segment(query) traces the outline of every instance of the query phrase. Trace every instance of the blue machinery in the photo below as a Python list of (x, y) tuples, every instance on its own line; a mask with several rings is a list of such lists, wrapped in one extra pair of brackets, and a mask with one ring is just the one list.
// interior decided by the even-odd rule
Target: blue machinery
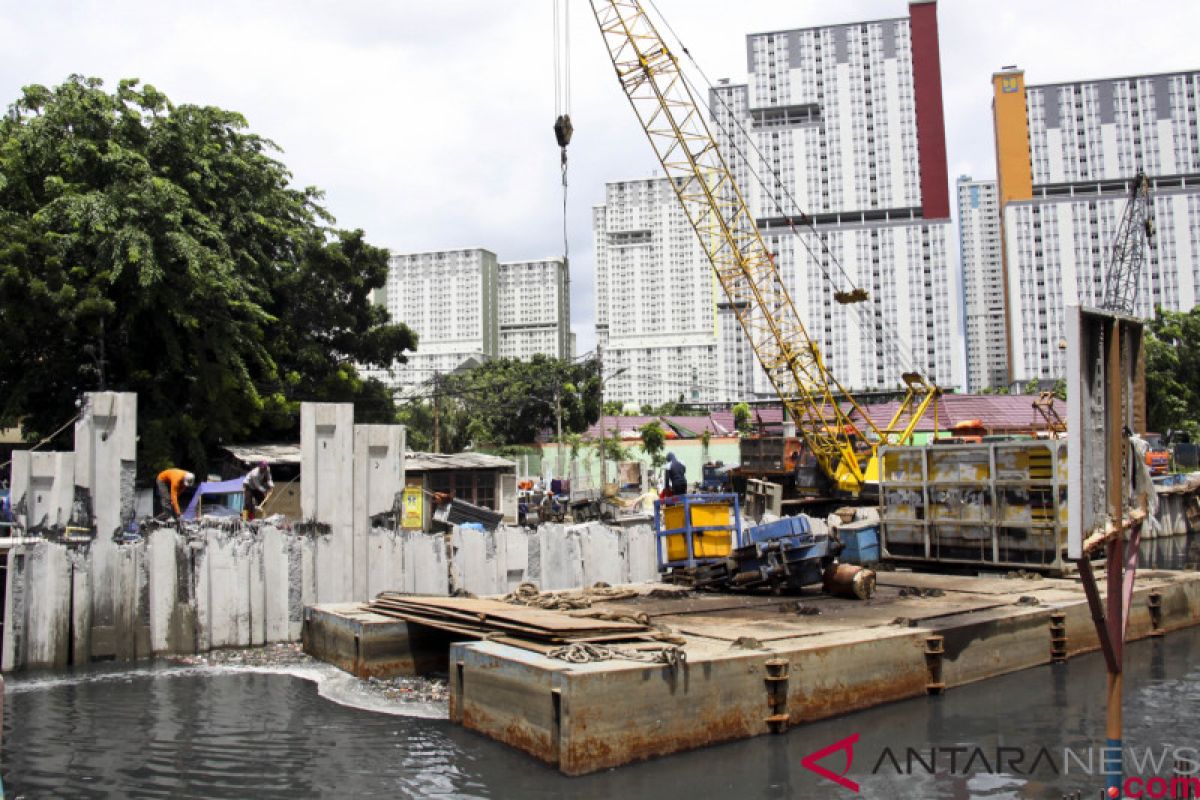
[[(873, 574), (848, 565), (837, 566), (837, 558), (844, 544), (835, 537), (813, 535), (807, 517), (790, 517), (742, 530), (738, 497), (732, 494), (695, 494), (655, 502), (656, 541), (659, 570), (668, 579), (699, 587), (798, 591), (807, 585), (824, 584), (827, 591), (867, 598), (873, 590)], [(871, 586), (862, 585), (868, 579)]]

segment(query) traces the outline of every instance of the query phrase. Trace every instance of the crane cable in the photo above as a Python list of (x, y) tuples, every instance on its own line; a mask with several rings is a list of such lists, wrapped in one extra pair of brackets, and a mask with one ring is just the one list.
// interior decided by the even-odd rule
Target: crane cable
[(563, 253), (564, 263), (569, 259), (569, 248), (567, 214), (568, 188), (568, 160), (567, 149), (573, 133), (573, 127), (570, 117), (570, 63), (569, 0), (553, 0), (553, 46), (555, 101), (555, 113), (554, 132), (560, 151), (560, 161), (562, 188), (562, 217)]
[[(739, 156), (771, 202), (784, 219), (792, 233), (798, 238), (836, 295), (853, 295), (864, 291), (857, 287), (812, 221), (812, 217), (801, 210), (792, 193), (784, 185), (780, 174), (770, 169), (776, 185), (818, 242), (824, 254), (851, 287), (851, 292), (839, 292), (832, 276), (820, 258), (794, 224), (794, 216), (786, 212), (778, 195), (772, 191), (745, 151), (739, 145), (724, 122), (717, 117), (689, 77), (680, 69), (680, 76), (687, 83), (698, 103), (727, 136), (735, 153)], [(912, 357), (898, 345), (899, 335), (877, 310), (874, 320), (868, 320), (865, 314), (852, 303), (843, 303), (849, 306), (857, 323), (869, 340), (874, 338), (870, 326), (873, 321), (889, 334), (881, 340), (904, 369), (913, 369)], [(708, 88), (712, 89), (712, 82), (653, 0), (647, 0), (666, 28), (679, 44), (680, 49), (698, 72)], [(749, 132), (721, 95), (714, 92), (725, 111), (763, 164), (769, 163), (766, 156), (753, 140)]]

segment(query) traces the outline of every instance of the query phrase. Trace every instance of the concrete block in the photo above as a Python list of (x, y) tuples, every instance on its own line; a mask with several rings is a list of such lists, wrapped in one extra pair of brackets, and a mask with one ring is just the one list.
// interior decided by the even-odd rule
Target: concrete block
[[(399, 510), (404, 481), (405, 432), (402, 425), (355, 425), (353, 429), (353, 489), (354, 495), (352, 564), (352, 600), (364, 601), (370, 598), (370, 538), (374, 517)], [(389, 520), (392, 527), (398, 527), (398, 520)]]
[(196, 652), (196, 612), (190, 548), (182, 536), (172, 529), (161, 528), (150, 532), (146, 547), (146, 558), (149, 574), (149, 593), (150, 647), (153, 654), (175, 654)]
[(547, 524), (538, 527), (538, 532), (541, 574), (542, 582), (539, 586), (542, 590), (554, 590), (578, 588), (583, 585), (584, 576), (580, 543), (578, 535), (569, 535), (566, 528), (559, 524)]
[[(96, 538), (91, 547), (91, 595), (92, 618), (89, 638), (92, 658), (125, 658), (136, 652), (137, 636), (133, 625), (137, 610), (137, 600), (127, 601), (130, 595), (137, 596), (137, 564), (128, 556), (121, 556), (113, 538), (135, 515), (133, 479), (136, 471), (137, 397), (135, 393), (93, 392), (85, 395), (80, 417), (75, 426), (75, 469), (76, 503), (79, 516), (84, 517), (83, 509), (90, 508)], [(118, 608), (118, 598), (124, 598)]]
[(366, 600), (372, 599), (382, 591), (402, 591), (405, 584), (404, 575), (404, 537), (398, 530), (373, 526), (368, 535), (367, 582)]
[(445, 540), (442, 534), (429, 534), (418, 531), (404, 531), (402, 534), (404, 546), (404, 591), (421, 594), (442, 595), (449, 595), (449, 571)]
[(305, 568), (306, 564), (311, 564), (311, 558), (306, 558), (305, 551), (311, 551), (310, 541), (306, 537), (294, 535), (285, 536), (287, 556), (287, 623), (289, 640), (297, 640), (301, 637), (305, 606), (311, 604), (311, 598), (315, 591), (312, 587), (311, 572), (306, 573)]
[(110, 655), (119, 661), (133, 661), (140, 657), (148, 656), (151, 652), (149, 618), (144, 612), (148, 603), (149, 587), (146, 573), (143, 569), (144, 553), (144, 542), (113, 547), (109, 561), (112, 595), (112, 626), (94, 626), (94, 636), (100, 636), (105, 655)]
[(353, 404), (313, 403), (301, 403), (301, 506), (304, 519), (329, 524), (350, 519), (353, 512)]
[(259, 531), (263, 576), (263, 603), (262, 610), (265, 641), (282, 642), (291, 640), (289, 621), (289, 601), (291, 577), (287, 536), (276, 528), (264, 525)]
[(624, 582), (627, 572), (623, 575), (623, 561), (620, 544), (620, 536), (617, 530), (599, 523), (588, 523), (583, 525), (573, 526), (567, 530), (569, 536), (577, 537), (579, 542), (582, 576), (582, 586), (591, 586), (601, 581), (611, 584), (618, 584)]
[(11, 470), (11, 497), (17, 523), (26, 534), (43, 535), (64, 533), (70, 516), (74, 499), (74, 452), (25, 451), (13, 451)]
[(93, 597), (92, 580), (92, 561), (90, 548), (76, 548), (69, 551), (69, 557), (72, 563), (72, 587), (73, 601), (72, 605), (73, 623), (72, 662), (77, 665), (87, 664), (92, 656), (92, 641), (91, 637), (93, 613), (91, 601)]
[(528, 581), (529, 551), (529, 535), (523, 528), (509, 527), (496, 529), (500, 539), (503, 544), (505, 573), (505, 592), (512, 592), (523, 582)]
[(466, 529), (455, 526), (450, 534), (451, 548), (450, 575), (451, 589), (461, 589), (477, 595), (492, 595), (504, 593), (507, 582), (503, 551), (498, 547), (497, 532)]
[(100, 659), (115, 658), (117, 654), (114, 636), (115, 626), (115, 563), (117, 559), (117, 545), (110, 539), (105, 540), (99, 539), (90, 545), (89, 559), (91, 567), (90, 587), (91, 591), (91, 619), (89, 659)]
[(65, 546), (56, 543), (42, 542), (27, 546), (25, 568), (19, 579), (24, 581), (25, 613), (23, 660), (17, 667), (62, 669), (68, 665), (70, 656), (71, 567)]
[(637, 525), (625, 529), (626, 539), (626, 558), (628, 569), (628, 581), (635, 583), (657, 581), (659, 577), (658, 572), (655, 536), (652, 528), (647, 525)]
[(4, 607), (2, 657), (0, 657), (0, 670), (11, 671), (23, 663), (24, 633), (26, 624), (25, 597), (26, 582), (24, 578), (26, 559), (26, 546), (16, 545), (8, 550), (4, 555), (6, 562), (5, 602)]
[(136, 464), (137, 421), (137, 397), (136, 393), (92, 392), (85, 395), (80, 417), (75, 426), (75, 483), (89, 493), (99, 541), (108, 540), (133, 518), (135, 499), (132, 479)]
[(347, 602), (352, 600), (352, 583), (351, 520), (347, 519), (345, 525), (333, 526), (334, 530), (317, 536), (312, 539), (314, 554), (315, 602), (323, 604)]
[(265, 570), (261, 538), (257, 535), (253, 535), (239, 541), (240, 556), (246, 563), (247, 595), (248, 604), (247, 615), (247, 644), (254, 646), (263, 644), (267, 641), (266, 634), (266, 618), (265, 607), (266, 593)]
[(354, 439), (353, 406), (349, 404), (303, 403), (301, 409), (301, 504), (304, 520), (325, 525), (315, 543), (316, 602), (328, 604), (353, 600), (354, 466), (353, 451)]
[(204, 579), (200, 583), (205, 595), (200, 605), (208, 612), (201, 616), (201, 623), (206, 626), (208, 648), (249, 645), (249, 559), (238, 556), (237, 535), (215, 528), (207, 532), (204, 554)]

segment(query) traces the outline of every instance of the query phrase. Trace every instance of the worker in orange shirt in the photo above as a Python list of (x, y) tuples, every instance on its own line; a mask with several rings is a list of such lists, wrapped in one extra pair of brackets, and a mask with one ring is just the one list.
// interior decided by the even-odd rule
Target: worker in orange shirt
[(168, 468), (160, 472), (157, 477), (156, 482), (160, 503), (164, 510), (170, 510), (177, 522), (181, 514), (179, 499), (181, 488), (194, 486), (195, 480), (194, 474), (178, 468)]

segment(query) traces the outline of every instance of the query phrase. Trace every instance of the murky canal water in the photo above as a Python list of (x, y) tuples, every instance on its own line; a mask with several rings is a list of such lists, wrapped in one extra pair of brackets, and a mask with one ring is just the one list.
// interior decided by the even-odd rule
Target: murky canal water
[[(367, 797), (606, 798), (851, 798), (855, 791), (817, 775), (801, 763), (809, 755), (842, 741), (846, 745), (816, 762), (858, 787), (859, 798), (1028, 798), (1097, 797), (1104, 780), (1086, 773), (1087, 755), (1103, 745), (1105, 676), (1102, 658), (1092, 654), (1058, 667), (1042, 667), (951, 691), (942, 697), (907, 701), (798, 728), (785, 735), (738, 742), (575, 779), (565, 777), (508, 748), (450, 725), (437, 704), (388, 699), (326, 665), (207, 664), (17, 676), (9, 679), (1, 768), (8, 797), (184, 797), (229, 798)], [(1159, 763), (1127, 764), (1127, 774), (1171, 776), (1173, 757), (1191, 758), (1200, 744), (1200, 628), (1133, 644), (1127, 649), (1126, 743), (1140, 759), (1147, 749)], [(907, 751), (928, 762), (936, 746), (932, 774)]]

